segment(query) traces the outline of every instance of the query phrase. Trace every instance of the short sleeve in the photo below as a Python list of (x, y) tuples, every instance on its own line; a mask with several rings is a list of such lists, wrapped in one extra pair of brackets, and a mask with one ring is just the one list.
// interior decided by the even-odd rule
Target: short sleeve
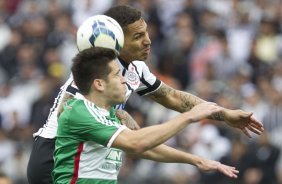
[(64, 130), (68, 130), (71, 135), (76, 136), (78, 140), (85, 141), (92, 141), (102, 145), (110, 147), (115, 138), (119, 135), (119, 133), (126, 128), (123, 124), (122, 126), (117, 119), (109, 118), (99, 113), (99, 109), (95, 108), (93, 104), (89, 103), (84, 103), (84, 100), (78, 100), (77, 104), (72, 105), (72, 108), (69, 113), (69, 119), (64, 122)]
[(146, 95), (157, 90), (161, 85), (162, 82), (158, 79), (156, 77), (153, 73), (152, 74), (148, 67), (144, 62), (138, 61), (139, 62), (134, 62), (133, 64), (138, 70), (138, 74), (139, 72), (141, 84), (137, 90), (136, 89), (137, 94), (142, 95), (140, 96)]

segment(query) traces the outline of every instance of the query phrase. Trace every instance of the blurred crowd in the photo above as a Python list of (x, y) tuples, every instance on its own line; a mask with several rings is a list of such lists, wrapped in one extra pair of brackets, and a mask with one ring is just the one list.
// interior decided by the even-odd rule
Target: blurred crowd
[[(257, 119), (263, 122), (265, 129), (264, 135), (259, 136), (253, 135), (252, 139), (247, 138), (237, 130), (231, 129), (223, 123), (207, 120), (191, 125), (166, 143), (178, 149), (235, 166), (240, 170), (239, 179), (231, 180), (218, 173), (202, 173), (193, 166), (181, 164), (167, 164), (135, 159), (125, 156), (125, 163), (120, 174), (120, 182), (124, 184), (207, 184), (275, 184), (282, 183), (282, 159), (280, 155), (282, 147), (282, 0), (113, 0), (0, 0), (0, 173), (10, 177), (14, 184), (26, 184), (26, 168), (32, 144), (32, 134), (44, 124), (59, 89), (70, 73), (71, 58), (77, 53), (75, 40), (77, 27), (85, 18), (97, 14), (101, 14), (110, 7), (117, 4), (128, 4), (142, 10), (148, 25), (148, 29), (152, 42), (152, 50), (147, 63), (157, 77), (174, 88), (190, 92), (206, 100), (215, 102), (227, 108), (251, 111)], [(128, 102), (126, 108), (142, 127), (162, 123), (178, 114), (146, 99), (133, 95)]]

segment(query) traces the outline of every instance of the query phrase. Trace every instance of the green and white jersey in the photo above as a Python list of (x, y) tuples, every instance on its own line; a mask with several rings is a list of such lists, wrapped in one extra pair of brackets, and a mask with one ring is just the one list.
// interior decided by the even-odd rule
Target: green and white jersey
[(64, 106), (64, 110), (59, 117), (57, 135), (54, 154), (55, 166), (52, 174), (54, 183), (58, 184), (108, 184), (117, 183), (117, 178), (122, 162), (122, 150), (111, 148), (111, 144), (115, 139), (126, 127), (120, 123), (119, 119), (116, 117), (114, 109), (109, 111), (100, 108), (91, 102), (85, 99), (72, 99)]

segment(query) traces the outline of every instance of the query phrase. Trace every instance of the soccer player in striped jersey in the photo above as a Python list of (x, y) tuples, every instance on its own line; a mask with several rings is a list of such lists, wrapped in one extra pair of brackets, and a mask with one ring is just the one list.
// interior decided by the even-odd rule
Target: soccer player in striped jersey
[[(115, 19), (122, 27), (125, 37), (124, 46), (120, 53), (120, 55), (116, 61), (121, 69), (121, 72), (126, 81), (127, 89), (126, 97), (128, 98), (133, 92), (137, 92), (140, 95), (146, 95), (156, 102), (161, 104), (166, 107), (179, 112), (184, 112), (189, 111), (195, 106), (206, 101), (186, 92), (176, 90), (157, 79), (155, 75), (151, 73), (148, 67), (144, 61), (149, 57), (151, 42), (147, 30), (147, 25), (142, 16), (140, 11), (128, 6), (117, 6), (109, 9), (105, 14)], [(53, 166), (53, 154), (57, 128), (58, 125), (57, 120), (59, 105), (63, 101), (63, 96), (74, 96), (79, 90), (72, 84), (73, 80), (72, 74), (63, 87), (62, 85), (61, 91), (55, 101), (45, 125), (34, 134), (35, 141), (34, 144), (28, 165), (27, 172), (28, 179), (30, 184), (36, 184), (40, 183), (45, 184), (51, 183), (51, 173)], [(259, 134), (263, 131), (263, 127), (261, 123), (254, 118), (251, 113), (246, 112), (239, 110), (224, 109), (221, 113), (216, 113), (210, 118), (215, 120), (224, 121), (230, 126), (240, 129), (245, 134), (250, 137), (249, 131)], [(116, 106), (117, 110), (116, 111), (117, 115), (122, 121), (127, 126), (133, 129), (138, 129), (139, 127), (126, 112), (122, 110), (124, 103)]]
[[(153, 126), (133, 131), (124, 126), (116, 116), (113, 106), (125, 102), (127, 89), (125, 78), (121, 75), (119, 65), (115, 62), (116, 56), (114, 51), (110, 49), (96, 47), (84, 50), (77, 55), (73, 60), (72, 71), (75, 82), (79, 89), (81, 94), (70, 100), (65, 103), (64, 108), (59, 117), (54, 156), (55, 161), (53, 173), (52, 172), (54, 184), (73, 184), (77, 183), (84, 184), (116, 184), (119, 171), (122, 164), (122, 152), (124, 151), (137, 157), (166, 162), (176, 162), (192, 164), (204, 170), (217, 170), (232, 178), (236, 178), (238, 171), (233, 167), (227, 166), (215, 161), (208, 160), (173, 149), (160, 144), (166, 141), (180, 131), (189, 124), (211, 116), (216, 113), (223, 111), (223, 108), (216, 105), (215, 103), (205, 102), (195, 106), (189, 111), (181, 114), (171, 120), (160, 125)], [(157, 153), (161, 150), (167, 150), (166, 155)]]
[[(118, 58), (120, 67), (122, 68), (122, 73), (125, 78), (128, 85), (129, 91), (134, 91), (141, 95), (146, 95), (154, 101), (170, 109), (180, 112), (185, 112), (191, 110), (194, 106), (205, 102), (205, 100), (186, 92), (174, 89), (157, 79), (150, 71), (145, 62), (150, 52), (151, 41), (148, 34), (147, 25), (140, 11), (132, 7), (124, 5), (120, 5), (111, 8), (104, 14), (116, 20), (122, 28), (124, 33), (124, 46)], [(249, 137), (251, 137), (249, 131), (259, 134), (263, 131), (263, 127), (262, 123), (255, 119), (252, 115), (252, 113), (245, 112), (241, 110), (232, 110), (224, 108), (224, 111), (215, 114), (209, 118), (220, 121), (225, 121), (229, 126), (240, 129), (245, 134)], [(133, 92), (127, 92), (131, 94)]]

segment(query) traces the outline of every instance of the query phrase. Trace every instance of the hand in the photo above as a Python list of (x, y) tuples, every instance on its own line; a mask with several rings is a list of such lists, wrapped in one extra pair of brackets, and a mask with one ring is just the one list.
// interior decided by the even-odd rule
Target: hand
[(225, 122), (231, 127), (240, 129), (245, 135), (251, 138), (251, 136), (249, 132), (250, 131), (256, 134), (260, 135), (264, 130), (262, 123), (257, 120), (253, 117), (252, 118), (253, 113), (249, 113), (241, 110), (226, 110), (225, 115)]
[(192, 118), (192, 121), (195, 122), (203, 119), (208, 118), (214, 115), (218, 114), (222, 114), (224, 110), (225, 109), (219, 106), (215, 103), (211, 102), (204, 102), (195, 106), (189, 111), (188, 111)]
[(201, 158), (201, 160), (196, 166), (202, 171), (218, 171), (222, 173), (231, 178), (235, 178), (239, 177), (236, 175), (240, 172), (234, 167), (233, 167), (226, 165), (220, 163), (220, 162), (212, 160), (204, 159), (206, 158)]

